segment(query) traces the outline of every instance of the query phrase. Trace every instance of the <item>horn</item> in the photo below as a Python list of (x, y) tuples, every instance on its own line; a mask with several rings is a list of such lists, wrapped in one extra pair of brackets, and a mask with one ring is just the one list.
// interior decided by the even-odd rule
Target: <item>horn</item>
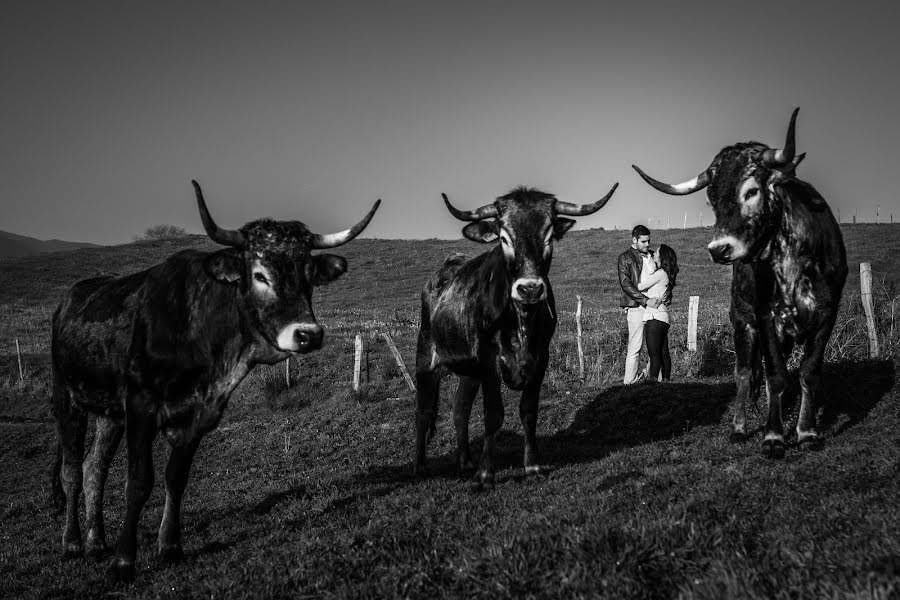
[(352, 227), (339, 232), (327, 234), (313, 234), (311, 244), (312, 249), (323, 249), (336, 247), (345, 244), (353, 239), (364, 230), (374, 215), (380, 204), (381, 199), (377, 199), (372, 208), (364, 218)]
[(784, 149), (767, 149), (763, 154), (762, 160), (768, 167), (782, 167), (792, 162), (795, 154), (795, 123), (799, 108), (798, 107), (793, 110), (786, 138)]
[(461, 211), (452, 206), (446, 194), (441, 193), (442, 197), (448, 209), (453, 216), (460, 220), (467, 221), (477, 221), (492, 217), (496, 217), (498, 213), (496, 206), (489, 204), (471, 211)]
[(192, 180), (196, 195), (199, 210), (202, 222), (208, 236), (214, 241), (223, 245), (236, 247), (240, 248), (245, 246), (246, 241), (243, 234), (237, 230), (228, 230), (219, 228), (213, 220), (209, 212), (203, 197), (202, 191), (197, 181)]
[(637, 165), (631, 165), (647, 183), (658, 190), (671, 195), (684, 195), (693, 193), (706, 187), (710, 182), (710, 176), (706, 169), (696, 177), (688, 181), (674, 185), (664, 183), (654, 179), (646, 174)]
[(794, 175), (799, 164), (803, 161), (806, 156), (806, 153), (802, 153), (795, 156), (791, 163), (782, 169), (783, 172), (787, 174)]
[(581, 216), (593, 214), (604, 206), (614, 193), (618, 186), (618, 182), (613, 185), (611, 189), (604, 197), (592, 204), (581, 205), (555, 200), (554, 207), (556, 214), (575, 216)]

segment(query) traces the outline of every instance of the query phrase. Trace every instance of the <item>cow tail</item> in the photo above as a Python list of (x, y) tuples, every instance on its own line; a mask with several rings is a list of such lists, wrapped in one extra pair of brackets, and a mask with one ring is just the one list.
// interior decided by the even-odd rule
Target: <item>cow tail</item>
[(426, 445), (429, 444), (434, 437), (436, 433), (436, 425), (438, 409), (438, 398), (439, 394), (435, 394), (431, 415), (431, 419), (430, 423), (428, 427), (426, 439)]
[(51, 495), (50, 502), (55, 515), (62, 515), (65, 509), (65, 504), (66, 500), (61, 481), (62, 451), (61, 443), (58, 440), (56, 456), (51, 472)]

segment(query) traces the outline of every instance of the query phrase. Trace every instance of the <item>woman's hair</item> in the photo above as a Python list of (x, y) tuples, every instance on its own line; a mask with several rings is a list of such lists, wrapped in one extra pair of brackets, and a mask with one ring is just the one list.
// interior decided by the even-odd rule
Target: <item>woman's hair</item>
[(676, 280), (679, 269), (677, 261), (677, 256), (674, 250), (669, 246), (661, 243), (657, 250), (658, 257), (660, 268), (667, 273), (669, 281), (668, 286), (669, 294), (676, 285)]

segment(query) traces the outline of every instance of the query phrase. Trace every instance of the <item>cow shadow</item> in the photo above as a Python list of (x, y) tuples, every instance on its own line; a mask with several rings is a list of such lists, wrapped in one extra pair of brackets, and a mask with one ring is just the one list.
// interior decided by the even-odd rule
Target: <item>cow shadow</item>
[[(734, 382), (661, 383), (647, 382), (629, 386), (620, 385), (602, 390), (576, 412), (565, 429), (549, 436), (538, 434), (543, 463), (551, 468), (562, 464), (594, 461), (623, 446), (632, 446), (683, 435), (695, 426), (719, 424), (735, 394)], [(511, 424), (509, 419), (519, 420), (507, 407), (506, 424), (496, 435), (494, 461), (500, 480), (525, 478), (524, 473), (517, 474), (522, 465), (524, 440), (518, 426)], [(455, 439), (450, 452), (429, 452), (427, 478), (472, 478), (473, 472), (460, 472), (456, 466)], [(370, 482), (403, 486), (416, 483), (420, 478), (414, 475), (411, 464), (401, 465), (388, 465), (370, 470), (363, 477)], [(483, 448), (484, 436), (473, 436), (470, 445), (473, 459), (478, 463)]]
[[(816, 398), (819, 414), (819, 430), (829, 437), (837, 437), (865, 419), (895, 385), (896, 370), (895, 363), (891, 360), (870, 360), (852, 361), (846, 360), (824, 365), (821, 386)], [(795, 406), (799, 404), (799, 392), (792, 398)]]
[(735, 395), (735, 386), (732, 380), (711, 382), (648, 382), (627, 386), (621, 385), (605, 389), (577, 411), (568, 427), (551, 436), (542, 439), (542, 453), (546, 461), (552, 464), (576, 463), (593, 461), (604, 457), (614, 450), (678, 437), (699, 426), (718, 425), (728, 411)]
[[(542, 462), (552, 468), (568, 464), (596, 461), (619, 449), (681, 437), (697, 426), (720, 426), (715, 435), (728, 436), (736, 392), (734, 378), (726, 377), (709, 381), (677, 382), (644, 382), (629, 386), (619, 385), (603, 389), (575, 412), (566, 428), (549, 435), (538, 435)], [(825, 363), (817, 402), (819, 413), (819, 429), (826, 437), (836, 437), (863, 420), (894, 386), (895, 368), (893, 361), (866, 360)], [(524, 441), (518, 427), (509, 422), (517, 417), (507, 408), (505, 426), (496, 435), (495, 465), (499, 474), (510, 469), (516, 474), (522, 465)], [(373, 483), (400, 486), (415, 484), (420, 478), (414, 474), (410, 463), (373, 468), (360, 477)], [(460, 473), (455, 464), (455, 440), (450, 452), (430, 452), (428, 458), (428, 478), (470, 478), (472, 472)], [(790, 374), (789, 388), (784, 398), (783, 409), (786, 430), (793, 430), (799, 408), (799, 380), (796, 371)], [(766, 392), (762, 392), (746, 406), (751, 436), (764, 430), (767, 408)], [(483, 445), (483, 436), (474, 436), (470, 444), (473, 459), (478, 463)], [(519, 475), (504, 474), (500, 479), (518, 479)]]

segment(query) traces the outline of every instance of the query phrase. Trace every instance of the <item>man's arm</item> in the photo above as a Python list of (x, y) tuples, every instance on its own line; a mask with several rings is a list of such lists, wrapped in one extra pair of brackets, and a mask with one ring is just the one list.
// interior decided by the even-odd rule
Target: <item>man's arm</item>
[(631, 278), (631, 272), (625, 258), (628, 254), (624, 253), (618, 257), (618, 272), (619, 282), (623, 292), (629, 296), (642, 306), (646, 306), (648, 298), (638, 290)]

